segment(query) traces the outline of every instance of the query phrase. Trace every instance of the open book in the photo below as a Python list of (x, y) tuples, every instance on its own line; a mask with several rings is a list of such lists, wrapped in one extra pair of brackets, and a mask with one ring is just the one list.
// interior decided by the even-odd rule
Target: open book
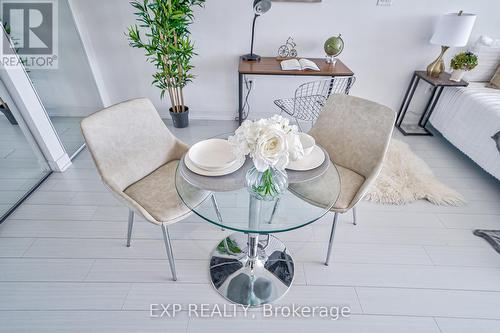
[(312, 61), (304, 58), (303, 58), (299, 60), (295, 59), (291, 59), (285, 60), (281, 62), (281, 69), (285, 71), (290, 70), (309, 70), (320, 71), (319, 67)]

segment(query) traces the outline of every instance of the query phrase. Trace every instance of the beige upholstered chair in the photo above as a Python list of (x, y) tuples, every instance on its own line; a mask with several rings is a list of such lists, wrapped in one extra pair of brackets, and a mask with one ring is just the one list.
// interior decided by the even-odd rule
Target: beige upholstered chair
[[(86, 143), (103, 181), (107, 186), (129, 209), (129, 216), (127, 238), (127, 247), (129, 247), (133, 227), (134, 213), (140, 214), (148, 221), (161, 227), (173, 279), (177, 279), (173, 254), (168, 230), (168, 226), (187, 217), (191, 212), (182, 202), (176, 191), (175, 184), (175, 172), (179, 160), (189, 147), (172, 135), (163, 122), (152, 103), (147, 99), (136, 99), (120, 103), (95, 113), (82, 120), (81, 127)], [(193, 195), (199, 195), (201, 203), (209, 194), (200, 192)]]
[[(352, 209), (353, 213), (353, 223), (356, 224), (356, 217), (355, 206), (363, 197), (381, 170), (383, 161), (388, 148), (395, 120), (395, 113), (389, 108), (374, 102), (351, 96), (340, 94), (334, 94), (328, 100), (317, 121), (309, 133), (315, 138), (316, 142), (327, 150), (333, 163), (340, 174), (341, 184), (341, 190), (338, 200), (331, 210), (335, 213), (329, 243), (327, 256), (325, 265), (328, 265), (330, 257), (336, 225), (339, 213), (344, 213)], [(312, 181), (318, 185), (310, 186), (303, 184), (292, 184), (289, 189), (296, 195), (314, 205), (321, 207), (327, 207), (336, 192), (330, 185), (329, 178), (336, 177), (336, 169), (331, 166), (324, 175)], [(312, 188), (317, 190), (313, 192), (306, 190)]]

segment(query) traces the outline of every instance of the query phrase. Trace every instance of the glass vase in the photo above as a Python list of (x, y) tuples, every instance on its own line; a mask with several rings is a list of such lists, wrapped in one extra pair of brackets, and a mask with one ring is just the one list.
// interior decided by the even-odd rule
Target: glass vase
[(277, 199), (288, 187), (288, 179), (286, 171), (273, 168), (270, 168), (263, 172), (258, 171), (254, 166), (246, 173), (246, 185), (250, 194), (261, 200), (270, 201)]

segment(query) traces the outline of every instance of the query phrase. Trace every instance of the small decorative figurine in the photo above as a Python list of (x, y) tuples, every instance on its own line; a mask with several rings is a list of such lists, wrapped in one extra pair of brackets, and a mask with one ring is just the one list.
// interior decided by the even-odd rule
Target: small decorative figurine
[(281, 60), (291, 58), (296, 58), (297, 56), (297, 50), (295, 49), (296, 45), (292, 37), (288, 37), (285, 44), (281, 45), (278, 50), (278, 59)]

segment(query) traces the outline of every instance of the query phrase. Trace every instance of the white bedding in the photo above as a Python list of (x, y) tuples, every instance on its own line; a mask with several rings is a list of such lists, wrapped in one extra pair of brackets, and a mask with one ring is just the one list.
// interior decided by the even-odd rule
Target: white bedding
[(500, 130), (500, 90), (485, 87), (483, 83), (473, 83), (465, 88), (445, 88), (430, 119), (432, 124), (444, 137), (488, 172), (500, 180), (500, 153), (497, 149), (496, 143), (491, 137)]

